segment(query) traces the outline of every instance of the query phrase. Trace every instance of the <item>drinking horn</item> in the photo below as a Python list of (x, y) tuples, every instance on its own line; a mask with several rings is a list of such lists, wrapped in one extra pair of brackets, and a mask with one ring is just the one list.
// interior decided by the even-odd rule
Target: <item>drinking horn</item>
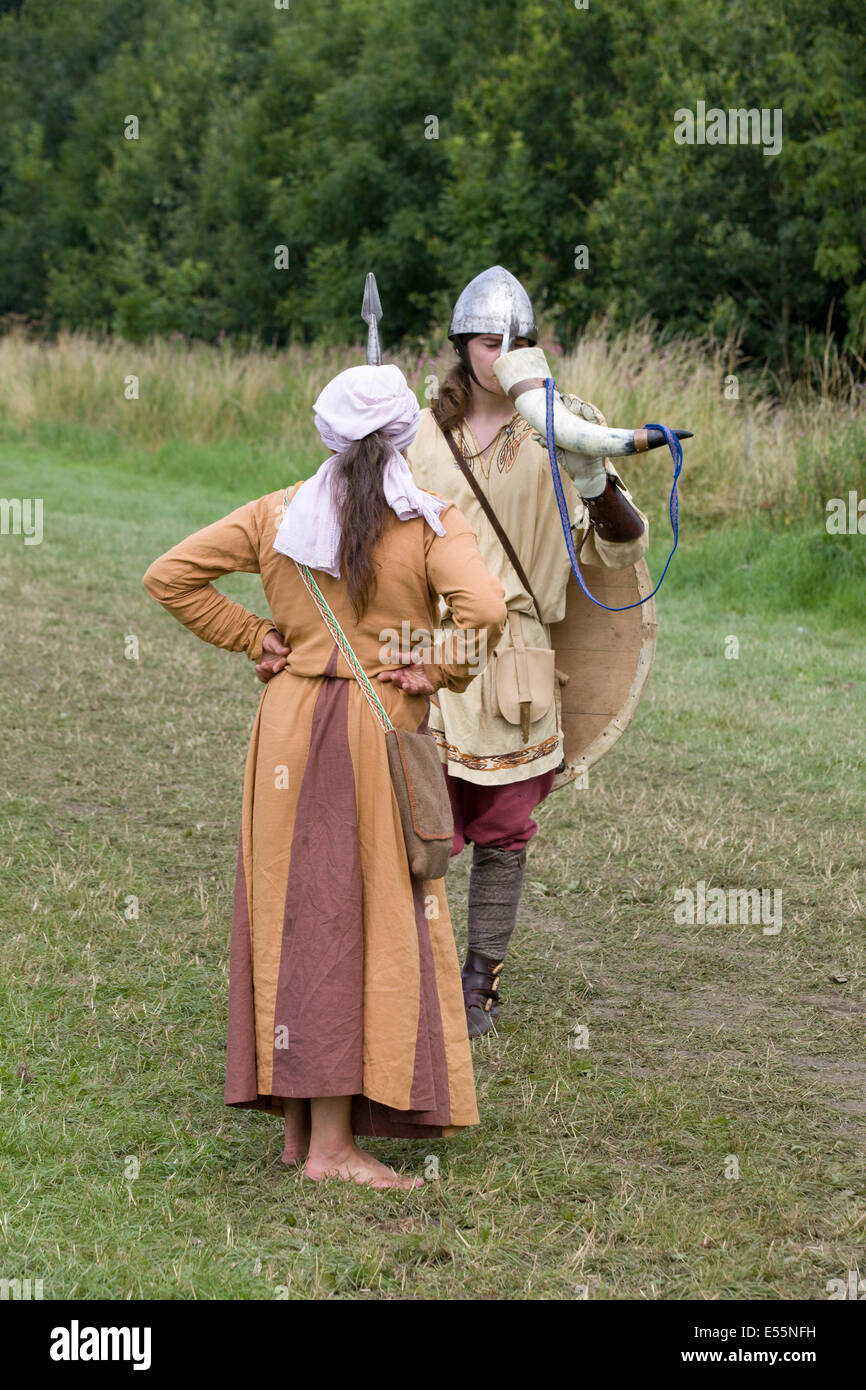
[[(666, 441), (663, 432), (657, 428), (615, 429), (600, 425), (572, 412), (556, 391), (554, 399), (553, 437), (558, 448), (590, 458), (618, 457), (638, 453), (664, 445)], [(546, 436), (546, 396), (544, 380), (552, 375), (543, 350), (537, 346), (509, 351), (497, 359), (492, 368), (500, 384), (513, 401), (517, 410), (542, 436)], [(680, 440), (693, 437), (689, 430), (673, 430), (673, 434)]]

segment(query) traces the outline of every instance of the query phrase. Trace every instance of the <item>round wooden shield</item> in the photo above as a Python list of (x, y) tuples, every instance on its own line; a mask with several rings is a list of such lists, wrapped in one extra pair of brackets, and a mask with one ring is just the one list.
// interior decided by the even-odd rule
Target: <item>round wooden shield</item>
[[(565, 616), (561, 622), (550, 626), (551, 643), (556, 652), (556, 669), (569, 678), (560, 687), (565, 768), (554, 777), (552, 791), (574, 782), (585, 786), (588, 769), (613, 745), (629, 725), (648, 682), (655, 655), (657, 624), (655, 599), (623, 612), (609, 612), (586, 599), (572, 572), (567, 585)], [(651, 595), (653, 586), (645, 558), (619, 571), (606, 566), (580, 566), (588, 591), (601, 602), (619, 608)], [(585, 417), (606, 427), (605, 417), (596, 406), (571, 395), (570, 400), (578, 402)], [(605, 467), (623, 485), (611, 460), (605, 458)]]
[[(566, 767), (554, 777), (552, 791), (577, 780), (585, 785), (586, 771), (614, 744), (630, 723), (647, 684), (655, 655), (657, 624), (654, 598), (637, 608), (615, 613), (600, 608), (586, 599), (572, 573), (566, 592), (566, 612), (562, 621), (550, 627), (551, 642), (556, 652), (556, 668), (569, 678), (559, 686)], [(589, 593), (604, 603), (617, 607), (634, 602), (651, 593), (653, 585), (645, 559), (620, 570), (596, 566), (580, 566)]]

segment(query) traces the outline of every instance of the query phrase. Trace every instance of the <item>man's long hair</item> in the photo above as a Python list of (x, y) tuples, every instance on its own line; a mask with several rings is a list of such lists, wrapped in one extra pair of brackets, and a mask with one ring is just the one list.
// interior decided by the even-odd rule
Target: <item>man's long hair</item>
[(393, 446), (380, 432), (373, 432), (352, 444), (336, 458), (332, 476), (341, 533), (339, 568), (355, 612), (356, 621), (360, 621), (378, 586), (372, 555), (383, 532), (389, 507), (384, 495), (383, 474)]

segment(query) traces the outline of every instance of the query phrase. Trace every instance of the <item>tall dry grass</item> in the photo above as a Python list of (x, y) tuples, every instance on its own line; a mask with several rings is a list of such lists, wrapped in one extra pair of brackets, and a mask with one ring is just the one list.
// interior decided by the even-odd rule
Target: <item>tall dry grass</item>
[[(603, 323), (586, 333), (558, 365), (557, 381), (598, 405), (613, 426), (631, 426), (653, 422), (692, 430), (695, 437), (684, 445), (685, 464), (679, 489), (695, 514), (708, 521), (763, 511), (777, 514), (779, 519), (815, 515), (823, 506), (827, 487), (843, 487), (857, 467), (866, 438), (866, 401), (852, 371), (831, 342), (823, 346), (820, 357), (810, 356), (807, 374), (783, 396), (778, 383), (766, 369), (740, 361), (736, 339), (720, 344), (680, 337), (659, 342), (648, 323), (641, 323), (624, 333), (611, 333)], [(665, 449), (622, 461), (624, 471), (640, 490), (657, 497), (671, 480), (671, 460)]]
[[(627, 427), (656, 421), (693, 430), (679, 490), (692, 517), (708, 523), (760, 510), (780, 519), (818, 515), (827, 497), (857, 484), (866, 440), (866, 410), (862, 389), (830, 341), (810, 356), (808, 372), (784, 398), (767, 372), (737, 360), (737, 342), (718, 345), (680, 338), (662, 340), (643, 322), (624, 333), (594, 324), (568, 352), (545, 343), (559, 385), (597, 404), (612, 425)], [(153, 450), (176, 444), (207, 446), (233, 441), (254, 444), (259, 450), (308, 459), (312, 467), (321, 450), (310, 407), (323, 384), (337, 372), (362, 360), (361, 346), (245, 350), (186, 343), (179, 335), (140, 346), (68, 331), (47, 343), (15, 328), (0, 339), (0, 414), (13, 429), (37, 436), (51, 426), (69, 426), (98, 432), (117, 447)], [(658, 511), (665, 506), (672, 465), (666, 449), (624, 461), (623, 474), (638, 499)], [(445, 339), (389, 355), (400, 364), (421, 397), (429, 396), (454, 358), (450, 344)]]

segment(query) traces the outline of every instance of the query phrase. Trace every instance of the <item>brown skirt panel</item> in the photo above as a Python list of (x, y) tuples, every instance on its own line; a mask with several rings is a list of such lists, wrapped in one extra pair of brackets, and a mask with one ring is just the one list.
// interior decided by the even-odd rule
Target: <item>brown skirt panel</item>
[(273, 1090), (277, 1095), (302, 1097), (351, 1095), (362, 1089), (363, 989), (364, 936), (363, 905), (354, 778), (347, 736), (348, 682), (338, 678), (324, 678), (316, 702), (308, 757), (297, 805), (286, 896), (274, 1023)]

